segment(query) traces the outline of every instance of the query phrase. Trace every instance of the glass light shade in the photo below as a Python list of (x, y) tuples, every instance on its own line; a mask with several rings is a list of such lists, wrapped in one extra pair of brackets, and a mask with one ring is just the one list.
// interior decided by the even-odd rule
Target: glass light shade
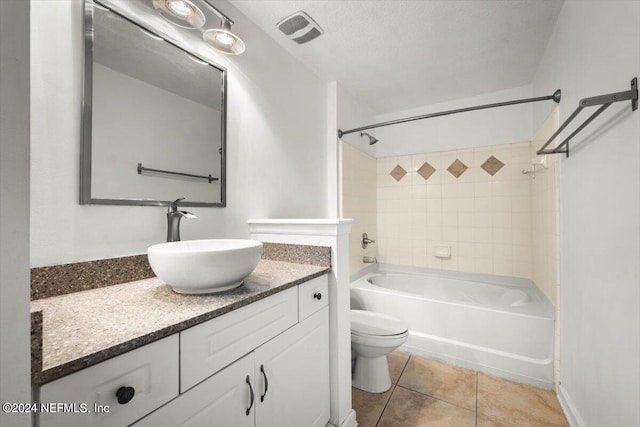
[(212, 29), (208, 30), (203, 33), (203, 39), (217, 50), (225, 54), (236, 55), (242, 54), (246, 48), (244, 42), (237, 36), (228, 30), (226, 29), (221, 28), (217, 29)]
[(194, 9), (187, 3), (183, 0), (170, 0), (166, 2), (167, 8), (175, 14), (184, 19), (188, 18), (194, 15), (195, 13)]
[(203, 12), (194, 4), (188, 0), (153, 0), (153, 6), (161, 17), (173, 24), (182, 28), (193, 29), (201, 28), (205, 24), (206, 20)]

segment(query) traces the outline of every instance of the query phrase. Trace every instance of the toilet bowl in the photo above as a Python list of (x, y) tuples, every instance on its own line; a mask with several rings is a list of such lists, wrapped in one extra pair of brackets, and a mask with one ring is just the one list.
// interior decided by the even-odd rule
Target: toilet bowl
[(373, 393), (381, 393), (386, 391), (392, 386), (388, 368), (387, 355), (405, 342), (408, 336), (408, 328), (404, 323), (393, 317), (379, 313), (360, 310), (351, 310), (351, 344), (352, 350), (355, 355), (355, 365), (352, 378), (352, 385), (361, 390)]

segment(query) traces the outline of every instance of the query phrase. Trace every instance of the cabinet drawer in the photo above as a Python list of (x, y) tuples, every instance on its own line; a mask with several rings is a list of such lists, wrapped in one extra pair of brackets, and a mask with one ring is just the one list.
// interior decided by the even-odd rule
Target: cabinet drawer
[[(173, 335), (90, 367), (52, 382), (42, 385), (39, 390), (39, 403), (55, 403), (76, 404), (76, 407), (66, 407), (72, 412), (38, 413), (39, 425), (43, 427), (106, 426), (128, 425), (172, 399), (178, 395), (178, 353), (179, 341), (177, 335)], [(125, 387), (132, 387), (134, 394), (130, 401), (120, 405), (116, 393)], [(95, 413), (95, 405), (108, 406), (108, 413)], [(81, 412), (81, 404), (86, 404), (89, 413), (74, 413), (74, 409)]]
[[(172, 401), (136, 423), (131, 427), (188, 427), (253, 427), (256, 404), (255, 380), (253, 376), (254, 364), (254, 355), (251, 353), (207, 379)], [(251, 387), (254, 391), (254, 401), (251, 400)], [(251, 408), (248, 414), (246, 408)]]
[(282, 332), (296, 323), (298, 315), (297, 302), (297, 289), (294, 287), (278, 293), (214, 319), (188, 329), (180, 333), (180, 391), (184, 392), (203, 380)]
[(328, 275), (323, 275), (323, 276), (315, 278), (298, 286), (298, 301), (299, 313), (298, 318), (300, 322), (319, 310), (328, 305)]

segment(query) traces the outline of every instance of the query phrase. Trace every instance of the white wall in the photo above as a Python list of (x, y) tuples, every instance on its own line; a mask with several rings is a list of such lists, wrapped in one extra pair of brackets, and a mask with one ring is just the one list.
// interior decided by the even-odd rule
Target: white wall
[[(375, 113), (369, 106), (352, 95), (349, 91), (339, 84), (337, 84), (337, 127), (343, 131), (374, 123), (376, 119)], [(371, 156), (375, 156), (377, 145), (370, 146), (368, 137), (360, 136), (359, 132), (342, 136), (342, 141), (349, 144), (355, 148), (366, 153)], [(377, 131), (378, 130), (365, 131), (376, 137)]]
[[(349, 258), (350, 276), (371, 264), (363, 263), (363, 256), (375, 257), (380, 243), (377, 231), (377, 217), (376, 159), (348, 144), (340, 143), (342, 184), (340, 193), (342, 210), (341, 217), (354, 219), (351, 229), (349, 243)], [(370, 239), (377, 241), (369, 245), (363, 250), (361, 243), (363, 233), (367, 233)]]
[[(228, 69), (227, 190), (227, 208), (190, 208), (200, 219), (182, 222), (182, 238), (187, 239), (215, 237), (248, 237), (247, 219), (275, 217), (324, 217), (327, 213), (327, 189), (326, 84), (281, 48), (227, 2), (217, 0), (214, 4), (235, 20), (234, 28), (247, 43), (247, 51), (240, 57), (218, 56), (212, 59)], [(32, 87), (31, 266), (38, 266), (143, 253), (150, 244), (163, 241), (166, 235), (165, 207), (83, 206), (78, 205), (82, 39), (82, 2), (78, 0), (53, 1), (37, 0), (32, 9)]]
[[(569, 159), (562, 158), (560, 191), (561, 327), (561, 374), (560, 397), (575, 425), (594, 427), (605, 426), (640, 426), (640, 326), (640, 162), (640, 111), (631, 112), (630, 101), (613, 105), (576, 138)], [(561, 121), (567, 118), (581, 98), (629, 89), (630, 78), (640, 75), (640, 1), (566, 1), (534, 80), (534, 93), (544, 93), (562, 87)], [(536, 107), (534, 117), (535, 125), (542, 122), (547, 113)], [(592, 108), (578, 116), (583, 120), (596, 108)]]
[[(377, 256), (378, 243), (370, 244), (365, 250), (361, 246), (362, 233), (367, 232), (370, 239), (377, 240), (376, 178), (375, 145), (371, 146), (367, 137), (363, 137), (356, 133), (343, 136), (339, 143), (340, 160), (339, 165), (340, 178), (339, 183), (339, 216), (343, 218), (350, 218), (354, 220), (351, 229), (349, 241), (349, 256), (350, 274), (352, 275), (368, 265), (363, 262), (363, 256)], [(375, 122), (375, 117), (373, 110), (366, 104), (358, 100), (343, 87), (337, 83), (336, 88), (336, 112), (338, 129), (346, 130)], [(375, 129), (369, 134), (376, 135)]]
[[(376, 129), (376, 134), (380, 141), (376, 145), (376, 157), (383, 157), (481, 147), (529, 140), (533, 132), (531, 116), (532, 104), (524, 104), (469, 112), (405, 123)], [(550, 95), (556, 90), (532, 91), (531, 85), (476, 96), (377, 116), (374, 121), (381, 122), (448, 110), (526, 98)], [(552, 110), (553, 101), (542, 101), (547, 112)]]
[[(31, 402), (30, 388), (29, 277), (29, 30), (29, 1), (0, 1), (0, 380), (0, 402)], [(3, 410), (0, 414), (0, 425), (20, 427), (31, 425), (29, 414), (7, 414)]]

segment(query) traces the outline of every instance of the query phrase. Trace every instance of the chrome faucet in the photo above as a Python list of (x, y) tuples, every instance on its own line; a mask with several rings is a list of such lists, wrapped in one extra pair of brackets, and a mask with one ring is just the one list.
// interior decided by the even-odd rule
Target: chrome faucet
[(180, 234), (180, 222), (183, 217), (190, 219), (194, 219), (198, 217), (190, 212), (178, 210), (178, 203), (185, 198), (179, 198), (174, 201), (169, 207), (166, 215), (167, 217), (167, 242), (181, 241)]

